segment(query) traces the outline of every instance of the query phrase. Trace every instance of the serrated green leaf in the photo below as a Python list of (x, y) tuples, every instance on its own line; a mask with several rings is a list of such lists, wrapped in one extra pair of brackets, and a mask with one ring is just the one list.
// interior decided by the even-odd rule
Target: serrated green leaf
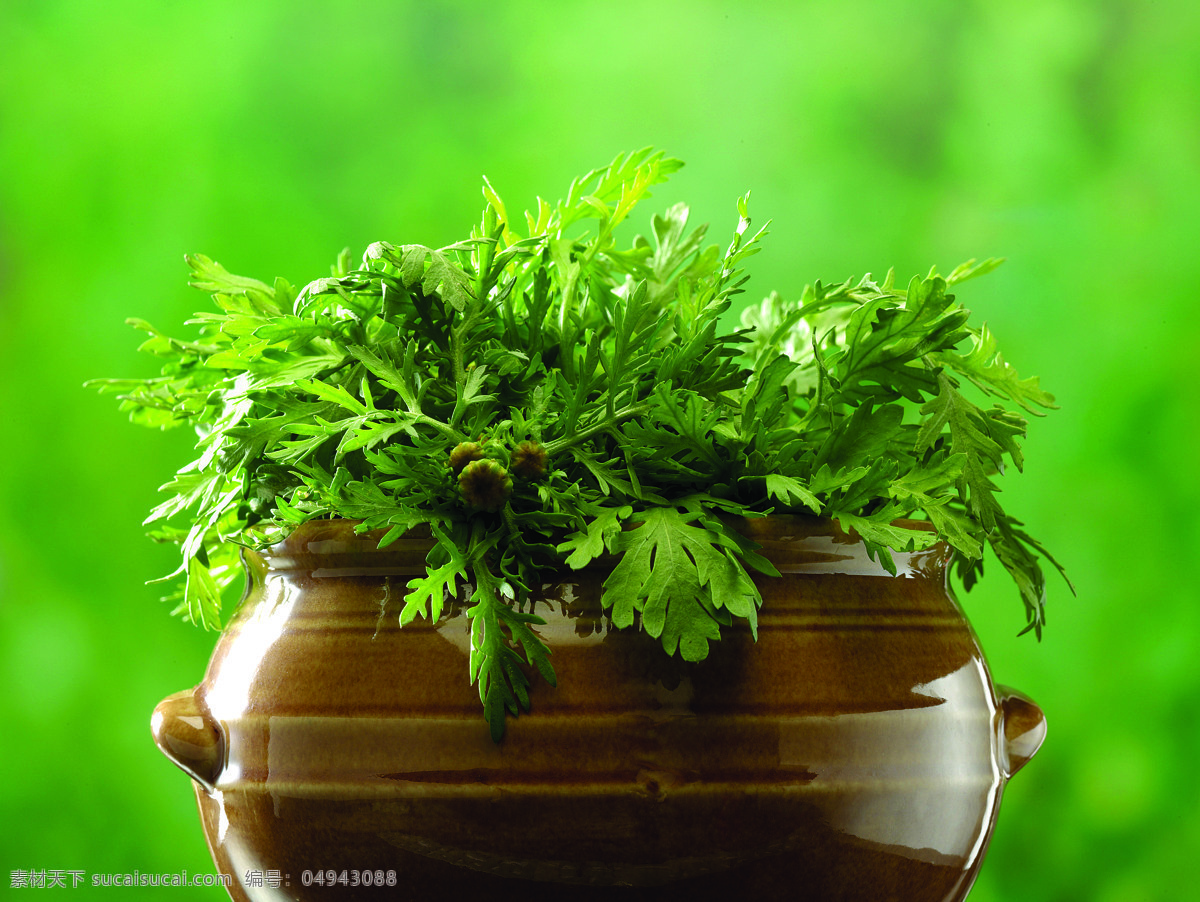
[(797, 479), (777, 474), (767, 474), (765, 478), (767, 494), (789, 508), (800, 506), (808, 507), (813, 513), (820, 513), (822, 505), (818, 498), (805, 486)]
[(189, 621), (206, 629), (220, 630), (221, 593), (208, 567), (193, 556), (188, 562), (183, 604), (185, 609), (185, 616)]
[(545, 620), (535, 615), (513, 610), (501, 597), (504, 586), (477, 560), (473, 568), (476, 586), (467, 615), (471, 623), (470, 677), (477, 685), (493, 741), (499, 743), (505, 734), (505, 714), (517, 715), (520, 710), (530, 710), (529, 679), (521, 667), (521, 657), (512, 646), (517, 645), (525, 654), (526, 658), (552, 686), (557, 682), (549, 661), (550, 650), (530, 628), (530, 624), (544, 624)]
[(466, 556), (437, 524), (431, 524), (432, 533), (438, 542), (433, 553), (449, 558), (442, 563), (427, 570), (426, 576), (412, 579), (407, 584), (409, 591), (404, 598), (404, 605), (399, 618), (402, 627), (421, 615), (434, 623), (440, 618), (444, 600), (455, 597), (458, 592), (457, 585), (459, 579), (468, 580), (469, 561)]
[(1044, 414), (1038, 408), (1052, 409), (1056, 407), (1054, 396), (1040, 389), (1037, 377), (1021, 379), (1014, 368), (1006, 362), (999, 351), (995, 337), (985, 324), (972, 337), (972, 346), (966, 355), (945, 351), (933, 355), (934, 360), (966, 376), (983, 391), (1010, 399), (1029, 412), (1039, 416)]
[[(710, 585), (718, 572), (725, 581), (735, 569), (719, 538), (703, 527), (690, 525), (702, 515), (697, 511), (681, 512), (672, 507), (657, 507), (634, 513), (630, 519), (637, 527), (620, 533), (613, 541), (613, 549), (623, 556), (605, 581), (602, 603), (612, 610), (613, 623), (621, 629), (633, 623), (635, 611), (641, 614), (642, 625), (651, 636), (659, 638), (668, 655), (679, 649), (685, 660), (700, 660), (708, 654), (708, 642), (719, 638), (719, 623), (713, 613), (732, 597), (715, 598)], [(740, 589), (733, 597), (735, 607), (741, 607), (739, 596), (759, 597), (756, 589), (743, 571), (732, 582)]]
[(602, 507), (594, 517), (588, 521), (585, 529), (574, 532), (557, 546), (558, 553), (567, 554), (565, 562), (569, 567), (576, 570), (581, 569), (608, 550), (612, 552), (615, 539), (621, 530), (621, 523), (631, 515), (633, 508), (628, 505), (616, 507)]

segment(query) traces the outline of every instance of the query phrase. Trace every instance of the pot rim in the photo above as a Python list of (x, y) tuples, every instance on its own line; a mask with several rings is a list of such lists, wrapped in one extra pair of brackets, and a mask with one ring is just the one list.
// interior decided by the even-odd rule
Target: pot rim
[[(383, 548), (378, 548), (378, 542), (389, 532), (385, 527), (360, 533), (356, 529), (363, 520), (344, 518), (314, 518), (297, 525), (288, 536), (265, 549), (269, 555), (295, 553), (315, 541), (331, 541), (345, 542), (355, 546), (345, 550), (387, 552), (402, 541), (407, 547), (420, 541), (429, 547), (433, 547), (432, 532), (428, 524), (420, 524), (410, 529), (394, 542)], [(861, 537), (852, 528), (848, 533), (835, 518), (801, 514), (770, 514), (759, 517), (722, 517), (748, 538), (776, 538), (783, 535), (808, 537), (829, 536), (839, 544), (861, 543)], [(925, 532), (936, 532), (934, 525), (926, 520), (899, 518), (890, 522), (895, 526)]]
[[(727, 517), (726, 522), (759, 546), (759, 553), (770, 560), (781, 573), (836, 573), (865, 576), (943, 576), (953, 551), (944, 540), (936, 540), (927, 548), (914, 551), (891, 551), (897, 573), (890, 573), (879, 560), (872, 558), (858, 532), (844, 530), (836, 519), (799, 514), (774, 514), (756, 518)], [(425, 574), (427, 553), (435, 546), (429, 525), (419, 525), (381, 549), (378, 543), (388, 530), (355, 531), (361, 520), (334, 518), (309, 520), (296, 527), (286, 538), (259, 550), (246, 549), (247, 565), (258, 572), (300, 570), (323, 576)], [(936, 532), (933, 524), (923, 520), (896, 519), (893, 525), (924, 532)], [(619, 558), (606, 553), (592, 561), (584, 570), (610, 570)]]

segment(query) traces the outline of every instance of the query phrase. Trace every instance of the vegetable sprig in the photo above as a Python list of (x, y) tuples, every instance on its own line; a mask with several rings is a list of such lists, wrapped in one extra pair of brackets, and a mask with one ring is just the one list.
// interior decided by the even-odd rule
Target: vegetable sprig
[[(766, 231), (750, 232), (746, 196), (737, 201), (738, 223), (726, 250), (705, 244), (705, 226), (689, 230), (687, 206), (677, 205), (651, 220), (651, 238), (618, 244), (615, 227), (682, 163), (648, 150), (627, 154), (571, 183), (566, 199), (515, 219), (486, 179), (483, 221), (464, 241), (440, 249), (375, 242), (357, 264), (343, 251), (330, 275), (300, 289), (236, 276), (205, 256), (188, 256), (193, 285), (211, 293), (218, 309), (196, 315), (197, 338), (178, 341), (138, 319), (130, 322), (150, 335), (141, 347), (165, 360), (157, 379), (98, 381), (139, 424), (196, 427), (199, 455), (162, 488), (169, 497), (150, 514), (154, 537), (181, 544), (175, 612), (205, 627), (219, 628), (224, 596), (238, 573), (239, 546), (271, 543), (311, 518), (350, 518), (360, 532), (383, 530), (380, 546), (425, 523), (435, 539), (425, 576), (410, 580), (399, 619), (440, 618), (445, 600), (464, 591), (472, 626), (470, 668), (495, 740), (503, 735), (506, 715), (528, 709), (531, 671), (556, 679), (529, 600), (543, 568), (582, 568), (604, 553), (617, 556), (601, 600), (615, 627), (642, 626), (669, 653), (698, 662), (736, 617), (754, 628), (761, 597), (750, 572), (778, 575), (730, 520), (788, 511), (835, 518), (894, 572), (890, 550), (922, 549), (940, 537), (953, 546), (962, 583), (971, 588), (988, 545), (1018, 584), (1029, 628), (1040, 635), (1044, 620), (1043, 548), (999, 505), (995, 480), (1009, 464), (1021, 468), (1027, 414), (1053, 407), (1053, 398), (1006, 363), (986, 327), (974, 328), (950, 289), (995, 267), (995, 259), (896, 285), (894, 276), (806, 287), (797, 302), (773, 294), (742, 314), (743, 329), (725, 332), (721, 320), (746, 281), (742, 270)], [(937, 533), (894, 523), (904, 517), (925, 517)], [(997, 401), (986, 409), (968, 397), (968, 384)]]

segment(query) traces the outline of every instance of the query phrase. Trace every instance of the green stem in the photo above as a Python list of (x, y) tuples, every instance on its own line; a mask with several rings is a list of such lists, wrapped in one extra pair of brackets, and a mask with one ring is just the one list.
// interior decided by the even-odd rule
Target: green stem
[(465, 356), (465, 344), (464, 339), (476, 320), (481, 314), (480, 309), (482, 305), (477, 298), (473, 303), (469, 303), (467, 308), (461, 315), (462, 321), (450, 329), (451, 352), (455, 381), (460, 385), (465, 385), (466, 379)]
[(458, 443), (466, 440), (466, 435), (449, 425), (438, 420), (423, 414), (418, 414), (417, 419), (418, 423), (430, 426), (456, 443)]
[(489, 288), (488, 277), (495, 255), (497, 236), (493, 234), (497, 231), (496, 212), (489, 202), (484, 214), (483, 231), (482, 237), (487, 240), (481, 247), (477, 255), (477, 263), (478, 267), (476, 285), (476, 296), (481, 301), (486, 298)]
[(648, 412), (651, 408), (650, 404), (643, 403), (630, 405), (588, 427), (569, 436), (565, 436), (545, 444), (544, 449), (549, 456), (581, 443), (596, 435), (605, 431), (632, 417)]

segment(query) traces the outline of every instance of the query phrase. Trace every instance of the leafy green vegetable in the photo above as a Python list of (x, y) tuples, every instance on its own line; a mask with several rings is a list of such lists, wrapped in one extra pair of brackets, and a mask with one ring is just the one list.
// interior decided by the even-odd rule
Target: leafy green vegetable
[[(497, 742), (508, 717), (528, 708), (532, 672), (553, 683), (555, 674), (527, 604), (542, 567), (583, 567), (604, 555), (615, 556), (602, 599), (615, 627), (641, 626), (671, 654), (698, 661), (736, 618), (755, 628), (761, 596), (749, 572), (776, 573), (730, 520), (787, 511), (836, 518), (890, 568), (891, 551), (924, 547), (936, 536), (895, 521), (924, 516), (956, 551), (958, 572), (968, 589), (980, 575), (985, 546), (1015, 578), (1033, 631), (1044, 624), (1044, 550), (998, 503), (996, 479), (1008, 465), (1023, 466), (1024, 414), (1054, 405), (1035, 379), (1019, 379), (986, 328), (974, 328), (950, 289), (995, 267), (994, 259), (896, 285), (893, 277), (808, 286), (794, 303), (774, 293), (742, 314), (743, 329), (727, 332), (721, 322), (746, 280), (741, 269), (765, 233), (751, 233), (746, 196), (737, 202), (738, 222), (726, 251), (707, 244), (682, 204), (652, 218), (650, 236), (619, 245), (614, 230), (681, 163), (644, 149), (573, 181), (564, 200), (514, 218), (486, 180), (483, 222), (464, 240), (444, 248), (374, 242), (356, 266), (344, 251), (330, 275), (297, 290), (280, 278), (271, 285), (231, 274), (205, 256), (188, 257), (193, 285), (212, 294), (217, 310), (196, 315), (193, 340), (177, 340), (136, 319), (145, 350), (164, 359), (159, 378), (94, 382), (118, 397), (135, 422), (164, 429), (187, 424), (198, 431), (197, 457), (162, 488), (169, 497), (150, 514), (154, 537), (181, 545), (176, 612), (216, 629), (242, 544), (269, 544), (310, 518), (350, 517), (360, 531), (383, 530), (381, 546), (421, 524), (433, 531), (427, 574), (409, 582), (399, 622), (440, 617), (446, 597), (463, 597), (471, 620), (470, 672)], [(967, 390), (999, 400), (982, 408)]]

